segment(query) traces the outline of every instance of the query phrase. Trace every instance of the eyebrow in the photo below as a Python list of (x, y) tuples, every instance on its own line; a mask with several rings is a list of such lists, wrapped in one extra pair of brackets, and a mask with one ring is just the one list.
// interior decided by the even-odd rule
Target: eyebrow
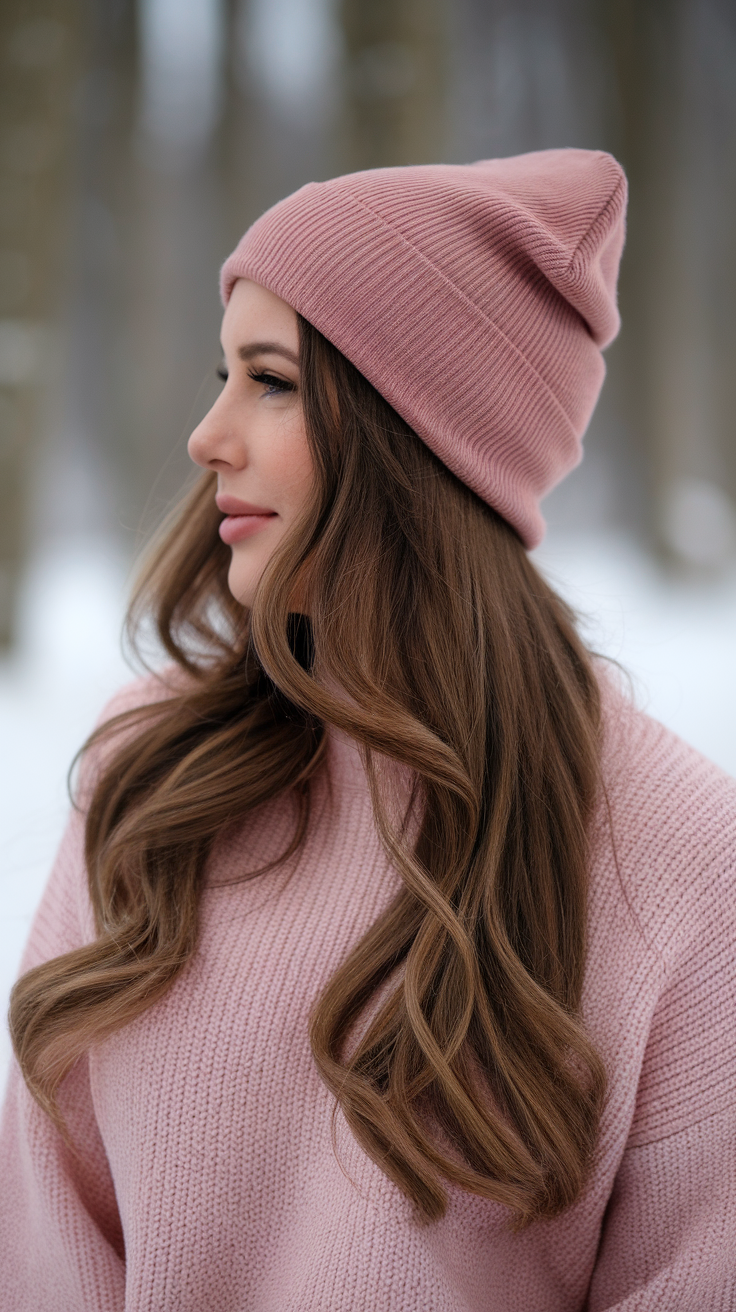
[(239, 359), (245, 363), (257, 356), (267, 354), (275, 354), (281, 356), (298, 367), (299, 363), (298, 356), (287, 348), (275, 342), (255, 342), (248, 345), (241, 345), (238, 349), (237, 354)]

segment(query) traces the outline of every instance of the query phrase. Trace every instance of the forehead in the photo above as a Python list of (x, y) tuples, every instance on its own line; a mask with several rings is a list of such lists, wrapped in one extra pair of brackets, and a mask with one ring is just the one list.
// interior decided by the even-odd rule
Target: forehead
[(221, 333), (223, 345), (228, 349), (236, 350), (255, 340), (266, 340), (280, 343), (294, 352), (298, 353), (298, 326), (296, 313), (286, 302), (262, 286), (248, 279), (238, 279), (234, 286), (230, 299), (224, 313)]

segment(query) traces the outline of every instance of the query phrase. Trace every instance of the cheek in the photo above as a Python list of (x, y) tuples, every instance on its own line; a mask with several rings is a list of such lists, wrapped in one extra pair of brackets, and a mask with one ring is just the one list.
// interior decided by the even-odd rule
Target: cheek
[[(274, 551), (309, 502), (315, 483), (314, 467), (302, 420), (295, 416), (293, 420), (275, 425), (251, 449), (252, 462), (244, 474), (252, 473), (256, 478), (253, 495), (256, 500), (269, 504), (278, 510), (278, 518), (271, 527), (233, 546), (227, 584), (234, 597), (246, 606), (252, 605), (258, 583)], [(244, 482), (239, 493), (245, 497), (247, 488)]]
[(273, 443), (267, 455), (269, 481), (280, 494), (280, 508), (285, 518), (289, 520), (303, 508), (309, 498), (315, 483), (314, 467), (302, 420), (291, 424), (279, 434), (279, 440)]

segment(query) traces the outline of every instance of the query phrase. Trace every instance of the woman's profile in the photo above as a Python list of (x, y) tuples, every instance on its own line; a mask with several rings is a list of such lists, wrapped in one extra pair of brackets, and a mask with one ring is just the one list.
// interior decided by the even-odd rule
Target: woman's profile
[(617, 334), (616, 281), (624, 237), (626, 178), (605, 152), (555, 150), (474, 164), (373, 170), (303, 187), (255, 222), (223, 267), (222, 393), (188, 442), (202, 476), (164, 526), (139, 578), (130, 624), (153, 621), (169, 661), (113, 698), (81, 757), (74, 809), (27, 947), (9, 1018), (16, 1056), (0, 1136), (2, 1304), (10, 1312), (205, 1312), (601, 1312), (605, 1309), (724, 1311), (736, 1304), (735, 967), (736, 783), (635, 707), (613, 672), (584, 646), (571, 613), (528, 558), (545, 531), (539, 501), (574, 465), (604, 377), (603, 350)]

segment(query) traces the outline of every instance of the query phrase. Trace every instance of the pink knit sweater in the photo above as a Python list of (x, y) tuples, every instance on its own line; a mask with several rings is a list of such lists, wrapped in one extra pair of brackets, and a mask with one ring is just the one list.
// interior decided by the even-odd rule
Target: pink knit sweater
[[(93, 1051), (67, 1078), (61, 1101), (82, 1154), (74, 1159), (13, 1071), (0, 1144), (0, 1305), (5, 1312), (451, 1312), (597, 1312), (606, 1309), (732, 1312), (736, 1305), (736, 784), (609, 687), (606, 693), (605, 775), (615, 849), (605, 806), (596, 819), (591, 877), (590, 949), (583, 1013), (611, 1075), (597, 1167), (583, 1198), (561, 1218), (511, 1234), (504, 1209), (452, 1188), (446, 1219), (429, 1227), (417, 1224), (404, 1197), (360, 1149), (338, 1115), (336, 1156), (330, 1134), (332, 1099), (318, 1077), (307, 1044), (307, 1017), (316, 992), (396, 891), (397, 881), (377, 840), (360, 758), (349, 740), (331, 735), (332, 793), (318, 780), (313, 823), (301, 859), (247, 882), (227, 883), (279, 853), (293, 818), (288, 801), (267, 804), (213, 858), (204, 899), (200, 951), (163, 1001)], [(73, 815), (33, 928), (25, 967), (73, 948), (93, 935), (82, 856), (82, 819)], [(122, 701), (149, 700), (152, 691), (138, 684)]]

